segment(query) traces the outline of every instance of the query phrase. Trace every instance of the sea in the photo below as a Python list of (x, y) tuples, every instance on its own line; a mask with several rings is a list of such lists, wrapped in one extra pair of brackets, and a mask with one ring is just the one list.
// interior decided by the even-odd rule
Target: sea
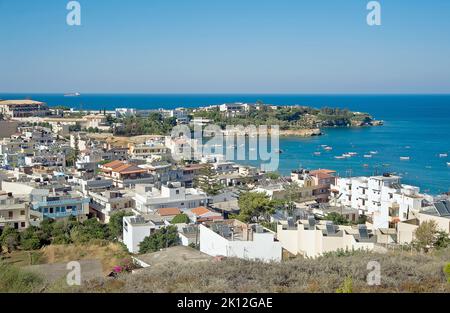
[[(22, 99), (29, 98), (45, 102), (51, 106), (64, 105), (77, 109), (92, 110), (113, 110), (117, 108), (155, 109), (160, 108), (171, 109), (179, 107), (195, 107), (232, 102), (255, 102), (261, 99), (265, 104), (280, 105), (303, 105), (317, 108), (328, 107), (337, 107), (371, 114), (374, 118), (384, 121), (384, 126), (352, 128), (324, 128), (322, 136), (306, 138), (292, 137), (280, 137), (280, 160), (279, 171), (284, 175), (289, 175), (292, 169), (307, 168), (312, 169), (323, 168), (336, 170), (340, 176), (376, 175), (388, 172), (400, 175), (403, 183), (419, 186), (423, 192), (437, 194), (450, 191), (450, 158), (441, 155), (450, 155), (450, 95), (336, 95), (272, 94), (98, 94), (83, 94), (77, 97), (66, 97), (61, 94), (0, 94), (0, 99)], [(354, 152), (358, 155), (343, 159), (334, 158), (348, 152)], [(258, 166), (259, 160), (249, 161), (240, 162)], [(324, 144), (333, 148), (328, 152), (323, 149)], [(400, 157), (409, 157), (409, 160), (401, 160)], [(364, 158), (370, 153), (372, 158)]]

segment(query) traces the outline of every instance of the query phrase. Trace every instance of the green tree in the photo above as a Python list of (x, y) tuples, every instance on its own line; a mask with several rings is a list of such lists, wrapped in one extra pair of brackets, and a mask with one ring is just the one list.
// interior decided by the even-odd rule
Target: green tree
[(279, 201), (271, 200), (267, 195), (263, 193), (253, 192), (243, 192), (239, 197), (238, 204), (241, 212), (235, 217), (245, 223), (252, 222), (257, 222), (262, 220), (269, 222), (269, 216), (275, 212), (276, 208), (280, 205)]
[(168, 227), (163, 227), (144, 239), (139, 245), (139, 253), (146, 253), (159, 251), (160, 249), (169, 247), (174, 246), (179, 244), (178, 232), (176, 226), (166, 226)]
[(443, 249), (447, 248), (450, 244), (450, 241), (449, 234), (443, 231), (438, 231), (436, 237), (434, 244), (433, 244), (436, 249)]
[(87, 243), (92, 240), (96, 239), (101, 240), (106, 240), (110, 238), (109, 230), (107, 225), (101, 223), (93, 218), (94, 219), (89, 219), (73, 227), (70, 232), (70, 236), (71, 240), (75, 243)]
[(415, 237), (414, 244), (417, 248), (419, 250), (423, 250), (424, 252), (428, 252), (428, 250), (432, 248), (436, 238), (436, 236), (438, 232), (437, 225), (435, 221), (429, 220), (431, 221), (426, 221), (421, 223), (419, 227), (416, 229), (414, 233)]
[(357, 222), (357, 224), (366, 224), (367, 220), (368, 219), (366, 215), (359, 215)]
[(70, 219), (66, 220), (61, 220), (57, 221), (52, 224), (52, 232), (51, 230), (52, 242), (54, 244), (68, 244), (72, 242), (71, 236), (71, 230), (76, 226), (80, 225), (80, 223), (75, 219)]
[(219, 181), (217, 175), (210, 166), (206, 166), (200, 171), (198, 176), (194, 178), (194, 186), (203, 190), (207, 194), (212, 196), (220, 194), (224, 187)]
[(6, 248), (9, 254), (10, 253), (16, 249), (19, 245), (20, 241), (20, 237), (19, 232), (15, 229), (8, 225), (6, 225), (3, 230), (1, 235), (0, 236), (0, 244), (2, 247), (6, 247)]
[(179, 224), (183, 223), (188, 224), (190, 221), (189, 217), (186, 214), (182, 213), (181, 213), (177, 215), (171, 220), (172, 225), (173, 224)]
[(279, 173), (275, 172), (268, 172), (267, 174), (266, 172), (266, 177), (271, 180), (275, 180), (280, 178), (282, 176)]
[(324, 220), (331, 221), (336, 225), (350, 225), (351, 223), (342, 215), (336, 212), (330, 212), (332, 213), (328, 213), (324, 218)]
[(111, 216), (108, 224), (111, 235), (116, 238), (122, 238), (123, 234), (123, 219), (125, 216), (129, 216), (134, 215), (130, 212), (127, 212), (122, 210), (120, 211), (114, 212)]
[(38, 228), (34, 226), (31, 226), (21, 233), (20, 234), (20, 245), (23, 250), (37, 250), (41, 248), (45, 243), (44, 235), (43, 231)]

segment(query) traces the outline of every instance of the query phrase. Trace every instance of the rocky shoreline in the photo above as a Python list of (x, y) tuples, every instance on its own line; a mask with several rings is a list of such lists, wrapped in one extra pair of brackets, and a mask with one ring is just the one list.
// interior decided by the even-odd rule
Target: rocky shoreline
[(314, 129), (307, 129), (287, 130), (280, 130), (279, 132), (280, 136), (294, 136), (305, 137), (320, 136), (323, 134), (321, 130), (318, 128)]

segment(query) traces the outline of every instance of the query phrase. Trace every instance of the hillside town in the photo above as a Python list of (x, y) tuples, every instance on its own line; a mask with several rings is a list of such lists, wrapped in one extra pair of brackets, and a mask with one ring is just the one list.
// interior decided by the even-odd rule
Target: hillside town
[[(422, 193), (419, 187), (403, 184), (400, 176), (388, 172), (366, 177), (340, 177), (334, 169), (314, 168), (296, 168), (287, 176), (227, 160), (224, 155), (213, 153), (192, 156), (192, 159), (174, 160), (173, 152), (192, 145), (195, 139), (175, 136), (169, 133), (149, 133), (132, 137), (116, 135), (126, 130), (132, 118), (157, 118), (172, 125), (205, 126), (213, 121), (185, 109), (140, 111), (132, 109), (90, 112), (63, 108), (50, 108), (44, 103), (31, 100), (1, 100), (0, 105), (1, 118), (0, 125), (0, 233), (3, 253), (11, 253), (16, 249), (28, 250), (21, 239), (38, 241), (31, 249), (42, 248), (40, 233), (50, 224), (78, 223), (77, 233), (52, 235), (46, 244), (75, 242), (74, 236), (83, 240), (106, 239), (82, 225), (93, 225), (100, 230), (120, 218), (120, 229), (107, 238), (122, 243), (136, 264), (146, 268), (149, 255), (176, 246), (182, 255), (187, 250), (205, 257), (222, 258), (237, 258), (267, 262), (280, 262), (297, 256), (313, 258), (341, 251), (374, 251), (383, 253), (415, 244), (417, 228), (431, 223), (448, 238), (450, 231), (450, 199), (447, 194), (433, 195)], [(204, 112), (215, 110), (225, 118), (239, 116), (249, 110), (266, 110), (263, 104), (236, 103), (196, 109)]]

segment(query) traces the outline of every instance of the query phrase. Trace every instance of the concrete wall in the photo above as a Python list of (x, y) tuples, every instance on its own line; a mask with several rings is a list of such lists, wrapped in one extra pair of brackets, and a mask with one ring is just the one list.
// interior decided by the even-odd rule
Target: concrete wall
[(131, 253), (139, 253), (139, 244), (143, 241), (145, 237), (149, 236), (151, 231), (151, 225), (132, 225), (124, 219), (123, 224), (124, 229), (123, 230), (123, 241), (127, 248)]

